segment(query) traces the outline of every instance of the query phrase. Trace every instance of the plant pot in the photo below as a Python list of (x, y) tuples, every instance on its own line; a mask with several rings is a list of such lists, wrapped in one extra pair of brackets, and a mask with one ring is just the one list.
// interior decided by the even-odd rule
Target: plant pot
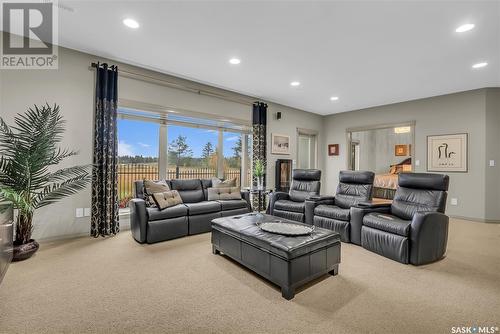
[(25, 260), (31, 257), (39, 248), (39, 244), (33, 239), (29, 239), (31, 240), (27, 243), (23, 244), (18, 244), (14, 243), (13, 250), (13, 262)]
[(264, 184), (263, 179), (263, 177), (261, 176), (262, 177), (257, 177), (257, 189), (262, 190), (263, 190), (264, 187), (263, 182)]

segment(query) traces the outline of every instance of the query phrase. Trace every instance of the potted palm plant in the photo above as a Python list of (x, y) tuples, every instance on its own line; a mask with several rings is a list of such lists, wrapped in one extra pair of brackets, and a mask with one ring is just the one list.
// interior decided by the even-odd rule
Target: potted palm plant
[(67, 196), (72, 195), (85, 188), (91, 180), (89, 165), (70, 167), (54, 170), (55, 166), (65, 159), (78, 154), (77, 152), (59, 147), (65, 130), (65, 122), (60, 114), (60, 109), (58, 105), (50, 106), (48, 104), (41, 107), (35, 106), (29, 109), (23, 114), (18, 114), (14, 120), (15, 125), (9, 126), (0, 116), (0, 201), (4, 200), (12, 202), (17, 212), (15, 223), (15, 232), (13, 256), (14, 261), (24, 260), (30, 257), (38, 250), (39, 246), (37, 242), (31, 238), (33, 230), (33, 218), (35, 210), (53, 203)]
[(265, 170), (263, 162), (260, 160), (255, 160), (253, 168), (253, 173), (254, 175), (257, 179), (257, 188), (259, 189), (263, 189), (263, 179), (265, 172)]

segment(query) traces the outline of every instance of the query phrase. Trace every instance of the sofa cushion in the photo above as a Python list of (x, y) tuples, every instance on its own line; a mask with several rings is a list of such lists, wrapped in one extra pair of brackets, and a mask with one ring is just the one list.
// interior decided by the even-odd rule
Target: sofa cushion
[(204, 195), (204, 200), (207, 201), (208, 199), (208, 188), (211, 188), (212, 186), (212, 179), (200, 179), (201, 183), (202, 183), (202, 187)]
[(180, 179), (171, 180), (171, 189), (178, 191), (184, 203), (195, 203), (204, 201), (205, 198), (204, 193), (202, 188), (202, 184), (201, 180), (197, 179), (186, 179), (188, 180)]
[(191, 215), (195, 215), (207, 213), (211, 213), (221, 211), (221, 205), (219, 202), (213, 201), (200, 201), (202, 202), (194, 203), (184, 203), (184, 204), (188, 209), (188, 213), (191, 217)]
[(222, 210), (230, 210), (243, 208), (247, 208), (247, 203), (245, 200), (241, 199), (238, 199), (234, 200), (222, 200), (216, 201), (221, 204)]
[(348, 221), (350, 220), (350, 209), (344, 209), (337, 206), (329, 205), (319, 205), (314, 209), (314, 214), (320, 216), (339, 220)]
[(174, 190), (170, 190), (172, 191), (168, 191), (159, 193), (154, 193), (153, 196), (152, 196), (155, 202), (157, 207), (161, 210), (178, 205), (183, 203), (178, 191)]
[(161, 210), (157, 208), (147, 208), (148, 213), (150, 221), (161, 220), (184, 216), (187, 216), (188, 210), (186, 206), (182, 204), (181, 204), (174, 206)]
[(215, 188), (221, 188), (232, 187), (236, 187), (236, 178), (222, 180), (218, 178), (212, 178), (212, 187)]
[(305, 211), (305, 202), (296, 202), (288, 200), (279, 200), (275, 202), (274, 208), (278, 210), (295, 212), (302, 213)]
[(242, 198), (240, 188), (236, 187), (227, 187), (223, 188), (208, 188), (208, 201), (221, 200), (237, 200)]
[(154, 193), (160, 193), (168, 191), (170, 191), (170, 188), (167, 182), (163, 181), (155, 181), (144, 179), (143, 182), (143, 191), (144, 199), (146, 203), (146, 206), (151, 207), (155, 207), (156, 203), (152, 197)]
[(403, 236), (409, 236), (409, 233), (411, 224), (411, 220), (404, 220), (397, 217), (393, 215), (384, 213), (370, 213), (364, 216), (363, 225), (379, 230)]

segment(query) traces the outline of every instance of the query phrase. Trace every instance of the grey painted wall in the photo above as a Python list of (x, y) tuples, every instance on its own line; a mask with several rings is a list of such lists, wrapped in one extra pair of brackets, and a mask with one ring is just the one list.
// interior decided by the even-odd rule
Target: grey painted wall
[[(249, 103), (257, 99), (147, 70), (60, 47), (59, 52), (59, 70), (28, 70), (10, 71), (0, 70), (0, 114), (8, 123), (12, 123), (15, 114), (24, 112), (30, 105), (46, 103), (58, 103), (67, 122), (67, 130), (64, 140), (64, 146), (80, 150), (80, 155), (67, 160), (64, 165), (87, 164), (92, 163), (92, 153), (94, 94), (94, 71), (89, 70), (90, 62), (105, 61), (117, 64), (122, 71), (129, 71), (146, 75), (159, 80), (167, 80), (239, 99), (241, 103), (167, 87), (159, 82), (155, 84), (141, 80), (119, 77), (119, 98), (215, 115), (220, 115), (251, 122), (252, 108)], [(90, 188), (77, 195), (40, 210), (36, 213), (34, 235), (35, 239), (51, 239), (88, 234), (90, 227), (89, 218), (75, 218), (75, 208), (80, 207), (90, 207)], [(296, 151), (294, 134), (299, 123), (319, 132), (322, 128), (322, 117), (302, 111), (271, 103), (269, 107), (268, 132), (269, 140), (271, 132), (276, 131), (293, 136), (290, 158), (295, 159)], [(270, 186), (274, 186), (274, 157), (269, 153), (268, 173)], [(271, 116), (278, 111), (283, 112), (283, 120), (278, 122)], [(126, 228), (128, 223), (126, 217), (121, 217), (122, 228)]]
[[(485, 166), (486, 187), (485, 206), (485, 215), (487, 220), (500, 220), (500, 88), (490, 88), (486, 90), (486, 157), (487, 163)], [(496, 166), (489, 166), (489, 160), (494, 160)]]
[[(323, 140), (322, 128), (323, 126), (323, 116), (310, 113), (305, 117), (303, 112), (293, 109), (289, 109), (273, 104), (269, 104), (268, 111), (268, 121), (267, 134), (268, 150), (267, 154), (268, 158), (267, 165), (267, 185), (274, 188), (275, 182), (275, 165), (277, 159), (290, 159), (295, 161), (294, 168), (297, 160), (297, 136), (298, 128), (311, 130), (318, 132), (317, 140), (318, 152), (318, 160), (317, 169), (323, 169), (324, 155), (320, 144)], [(272, 133), (281, 134), (290, 136), (290, 155), (279, 155), (271, 154), (271, 143)], [(282, 120), (275, 120), (275, 115), (279, 110), (282, 114)]]
[[(498, 166), (492, 175), (485, 176), (487, 157), (492, 156), (494, 151), (498, 152), (498, 148), (486, 145), (486, 103), (487, 89), (476, 90), (371, 108), (327, 116), (324, 123), (325, 141), (323, 145), (340, 143), (340, 156), (327, 157), (325, 164), (325, 171), (326, 193), (334, 193), (338, 178), (338, 171), (347, 168), (347, 149), (346, 128), (380, 124), (401, 123), (415, 120), (415, 138), (414, 159), (419, 160), (420, 165), (415, 167), (416, 172), (426, 172), (427, 149), (426, 140), (427, 135), (458, 133), (469, 132), (469, 173), (450, 173), (450, 188), (448, 198), (458, 198), (458, 206), (451, 206), (448, 202), (447, 212), (452, 215), (480, 219), (500, 219), (495, 213), (487, 215), (485, 206), (486, 194), (493, 193), (488, 187), (498, 187), (498, 183), (492, 185), (495, 174), (498, 178)], [(499, 129), (498, 125), (491, 125), (489, 132), (493, 133)], [(490, 101), (493, 111), (496, 98), (491, 97)]]
[[(270, 144), (272, 132), (291, 136), (291, 155), (272, 155), (268, 150), (268, 185), (274, 187), (274, 165), (277, 158), (297, 159), (296, 133), (298, 127), (318, 132), (318, 168), (323, 169), (323, 180), (322, 193), (334, 193), (337, 183), (338, 172), (347, 167), (346, 128), (416, 120), (416, 135), (415, 158), (421, 161), (417, 171), (426, 171), (426, 136), (432, 134), (469, 132), (470, 139), (469, 174), (451, 174), (450, 197), (458, 197), (459, 206), (448, 206), (450, 214), (481, 219), (500, 220), (499, 173), (500, 154), (498, 148), (500, 123), (499, 118), (500, 88), (472, 91), (333, 115), (325, 117), (271, 103), (268, 110), (268, 140)], [(10, 123), (16, 114), (33, 105), (47, 102), (60, 104), (67, 123), (67, 132), (63, 143), (68, 147), (79, 149), (80, 155), (67, 160), (64, 165), (87, 164), (92, 162), (92, 142), (94, 91), (94, 72), (88, 69), (91, 62), (108, 60), (72, 50), (60, 48), (59, 70), (29, 71), (11, 71), (0, 70), (0, 115)], [(121, 98), (206, 113), (228, 116), (249, 121), (251, 117), (251, 106), (214, 97), (191, 93), (139, 80), (121, 77), (119, 83), (119, 94)], [(89, 218), (74, 218), (76, 207), (90, 207), (90, 188), (79, 194), (36, 212), (34, 237), (38, 239), (50, 239), (89, 234)], [(250, 97), (112, 61), (122, 69), (144, 74), (161, 80), (165, 79), (227, 95), (249, 102), (257, 99)], [(328, 157), (326, 146), (330, 143), (340, 143), (340, 156)], [(494, 158), (498, 164), (494, 167), (488, 167), (486, 162)], [(277, 111), (281, 111), (284, 117), (279, 122), (274, 116)], [(122, 227), (127, 228), (127, 220), (122, 218)]]

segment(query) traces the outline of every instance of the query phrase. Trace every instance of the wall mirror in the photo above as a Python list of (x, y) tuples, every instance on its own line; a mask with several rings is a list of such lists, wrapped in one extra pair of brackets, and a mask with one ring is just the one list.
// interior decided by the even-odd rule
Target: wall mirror
[(415, 146), (415, 121), (402, 123), (378, 125), (356, 128), (347, 129), (348, 145), (348, 168), (351, 170), (366, 170), (375, 172), (374, 191), (374, 198), (392, 199), (394, 195), (398, 180), (398, 174), (406, 172), (412, 172), (414, 169), (414, 163), (413, 158)]

